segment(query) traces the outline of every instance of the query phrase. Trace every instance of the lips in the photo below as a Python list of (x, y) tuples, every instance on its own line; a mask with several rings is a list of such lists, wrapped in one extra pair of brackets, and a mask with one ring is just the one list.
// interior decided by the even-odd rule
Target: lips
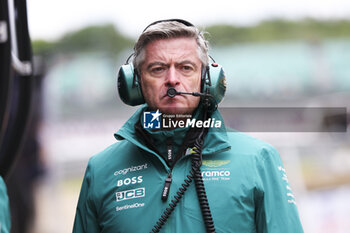
[(162, 95), (162, 98), (168, 97), (170, 98), (174, 98), (178, 96), (177, 95), (173, 97), (169, 97), (167, 93), (166, 91), (164, 95)]
[(170, 97), (166, 94), (161, 97), (163, 98), (176, 99), (180, 98), (181, 97), (185, 98), (185, 96), (180, 94), (177, 95), (173, 97)]
[[(175, 98), (177, 96), (182, 95), (180, 94), (175, 94), (177, 91), (178, 93), (179, 90), (174, 89), (176, 88), (171, 87), (167, 89), (163, 96), (164, 99), (164, 97)], [(174, 91), (175, 93), (169, 92), (169, 90), (170, 91)], [(170, 93), (168, 95), (168, 92)], [(172, 96), (171, 97), (172, 94), (174, 95)]]

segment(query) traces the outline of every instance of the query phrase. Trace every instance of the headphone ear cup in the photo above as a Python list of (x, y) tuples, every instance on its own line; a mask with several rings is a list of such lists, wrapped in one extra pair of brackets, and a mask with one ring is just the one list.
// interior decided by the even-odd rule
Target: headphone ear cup
[[(216, 102), (216, 105), (220, 103), (224, 97), (226, 92), (226, 79), (223, 67), (215, 63), (213, 63), (209, 66), (209, 70), (208, 72), (209, 78), (204, 81), (209, 82), (207, 85), (207, 83), (205, 84), (206, 88), (209, 88), (210, 92), (209, 92), (214, 98)], [(210, 77), (210, 82), (209, 80)]]
[(209, 78), (207, 77), (209, 70), (209, 66), (202, 66), (201, 75), (201, 82), (200, 91), (201, 93), (205, 93), (206, 92), (206, 88), (209, 81)]
[(118, 73), (118, 81), (117, 79), (118, 87), (118, 91), (120, 99), (126, 104), (132, 106), (140, 105), (141, 104), (145, 103), (141, 88), (141, 86), (139, 82), (139, 78), (132, 64), (127, 64), (121, 66)]

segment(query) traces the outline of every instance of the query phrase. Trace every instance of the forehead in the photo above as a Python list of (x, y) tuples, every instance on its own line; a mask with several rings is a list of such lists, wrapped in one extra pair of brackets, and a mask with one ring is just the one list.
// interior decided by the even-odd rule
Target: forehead
[(200, 62), (199, 58), (198, 49), (198, 44), (194, 38), (190, 38), (180, 37), (181, 38), (162, 39), (153, 41), (146, 45), (145, 52), (146, 52), (145, 57), (145, 63), (150, 63), (155, 61), (168, 62), (177, 62), (183, 60), (191, 60), (194, 62)]

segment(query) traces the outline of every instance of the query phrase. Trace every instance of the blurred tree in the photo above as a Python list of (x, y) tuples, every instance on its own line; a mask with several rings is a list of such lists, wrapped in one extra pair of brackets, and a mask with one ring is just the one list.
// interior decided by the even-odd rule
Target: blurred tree
[(109, 52), (113, 54), (118, 54), (122, 50), (127, 47), (132, 45), (131, 40), (127, 38), (118, 32), (112, 24), (100, 26), (92, 26), (84, 28), (76, 32), (68, 33), (59, 41), (57, 46), (60, 51), (69, 52), (74, 52), (78, 51), (82, 52), (89, 51), (104, 51)]
[(107, 53), (112, 56), (116, 56), (124, 49), (132, 46), (133, 41), (120, 33), (111, 23), (106, 25), (95, 26), (91, 26), (72, 32), (68, 33), (58, 40), (53, 42), (51, 42), (40, 40), (36, 40), (32, 42), (34, 53), (36, 55), (41, 55), (46, 56), (52, 54), (63, 53), (67, 54), (81, 52), (102, 52)]
[[(274, 19), (263, 21), (256, 25), (250, 26), (239, 26), (224, 24), (208, 26), (205, 30), (209, 32), (211, 44), (216, 45), (227, 45), (235, 43), (271, 41), (282, 40), (319, 40), (325, 38), (329, 38), (350, 37), (350, 20), (319, 20), (308, 18), (296, 21), (281, 19)], [(52, 42), (41, 40), (36, 40), (32, 42), (35, 55), (42, 55), (46, 56), (51, 54), (62, 53), (91, 52), (105, 52), (112, 56), (116, 56), (126, 48), (131, 48), (135, 40), (125, 36), (116, 29), (113, 24), (106, 24), (86, 27), (82, 29), (68, 33), (58, 40)]]
[(36, 41), (32, 41), (33, 54), (34, 53), (36, 55), (48, 56), (54, 50), (55, 46), (55, 42), (51, 42), (43, 40), (34, 40)]
[(263, 21), (256, 25), (243, 27), (240, 27), (232, 25), (223, 24), (210, 26), (206, 28), (210, 35), (210, 40), (213, 45), (227, 45), (235, 43), (248, 42), (277, 41), (275, 40), (320, 40), (326, 38), (331, 38), (350, 37), (350, 20), (319, 20), (308, 18), (297, 21), (293, 21), (281, 19), (274, 19)]

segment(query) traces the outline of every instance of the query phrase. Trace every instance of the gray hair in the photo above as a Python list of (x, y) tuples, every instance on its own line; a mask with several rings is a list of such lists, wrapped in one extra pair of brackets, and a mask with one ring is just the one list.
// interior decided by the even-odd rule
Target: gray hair
[(139, 73), (141, 70), (141, 66), (145, 59), (145, 48), (147, 44), (154, 41), (162, 39), (178, 38), (179, 37), (194, 38), (198, 45), (198, 54), (199, 58), (204, 66), (206, 66), (209, 64), (208, 45), (208, 41), (204, 37), (204, 32), (202, 32), (194, 26), (186, 26), (185, 24), (175, 21), (166, 21), (157, 23), (150, 26), (141, 34), (134, 47), (134, 55), (133, 64)]

